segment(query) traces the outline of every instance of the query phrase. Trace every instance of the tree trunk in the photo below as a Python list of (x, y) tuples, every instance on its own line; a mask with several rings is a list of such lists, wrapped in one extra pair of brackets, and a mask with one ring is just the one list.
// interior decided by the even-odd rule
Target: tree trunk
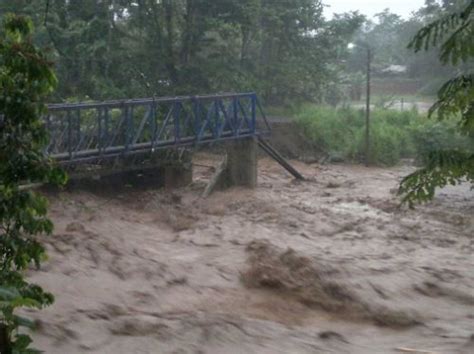
[(188, 64), (190, 57), (191, 47), (193, 44), (193, 31), (195, 31), (194, 24), (194, 18), (195, 20), (193, 2), (192, 0), (187, 0), (186, 2), (185, 27), (183, 32), (183, 36), (181, 54), (181, 63), (185, 65)]
[(173, 46), (174, 42), (174, 37), (173, 18), (174, 14), (173, 9), (173, 4), (172, 0), (167, 0), (163, 2), (165, 10), (165, 17), (167, 36), (166, 50), (167, 52), (167, 65), (166, 65), (171, 81), (175, 84), (177, 83), (178, 79), (177, 71), (175, 65), (175, 61), (174, 63), (175, 58)]
[(11, 354), (12, 352), (11, 342), (9, 337), (8, 328), (4, 323), (0, 323), (0, 353), (3, 354)]
[(240, 59), (241, 61), (240, 65), (243, 67), (248, 56), (248, 52), (250, 41), (250, 31), (249, 27), (245, 26), (241, 26), (242, 42)]

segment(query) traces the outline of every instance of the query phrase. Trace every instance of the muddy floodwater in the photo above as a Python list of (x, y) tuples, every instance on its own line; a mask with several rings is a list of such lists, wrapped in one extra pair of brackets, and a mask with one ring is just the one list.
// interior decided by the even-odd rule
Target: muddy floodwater
[(200, 197), (218, 157), (204, 154), (196, 157), (194, 184), (179, 190), (137, 190), (129, 187), (115, 193), (95, 193), (78, 190), (51, 195), (51, 216), (56, 225), (55, 234), (46, 241), (50, 258), (40, 271), (31, 272), (30, 278), (56, 295), (56, 304), (40, 312), (30, 311), (29, 315), (38, 320), (38, 329), (34, 336), (35, 345), (47, 353), (402, 353), (474, 353), (474, 194), (467, 185), (447, 188), (439, 192), (435, 200), (412, 211), (399, 207), (395, 192), (400, 179), (414, 168), (407, 166), (388, 168), (366, 168), (362, 166), (292, 163), (310, 180), (297, 183), (277, 164), (267, 159), (260, 159), (258, 189), (237, 188), (215, 193), (205, 200)]

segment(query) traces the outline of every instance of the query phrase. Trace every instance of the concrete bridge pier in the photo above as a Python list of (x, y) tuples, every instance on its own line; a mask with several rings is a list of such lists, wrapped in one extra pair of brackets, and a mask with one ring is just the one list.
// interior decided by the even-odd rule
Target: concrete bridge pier
[[(256, 137), (249, 137), (247, 138), (237, 139), (226, 142), (225, 149), (227, 154), (225, 163), (220, 166), (210, 181), (208, 187), (211, 191), (214, 189), (225, 189), (234, 186), (241, 186), (251, 188), (257, 187), (257, 161), (258, 143)], [(164, 178), (164, 187), (170, 189), (182, 187), (187, 185), (192, 182), (192, 163), (184, 163), (179, 165), (173, 165), (163, 166), (162, 171)]]
[[(234, 186), (241, 186), (251, 188), (257, 187), (257, 161), (258, 145), (256, 137), (249, 137), (241, 139), (231, 140), (227, 142), (225, 147), (227, 155), (227, 160), (224, 169), (217, 173), (215, 187), (218, 189), (225, 189)], [(192, 162), (186, 162), (180, 164), (172, 165), (174, 164), (161, 166), (160, 173), (164, 178), (164, 187), (168, 189), (183, 187), (192, 182)]]
[[(164, 161), (161, 155), (150, 156), (145, 165), (130, 158), (124, 158), (120, 164), (98, 170), (72, 173), (69, 187), (81, 186), (104, 192), (112, 192), (127, 185), (142, 188), (157, 188), (174, 189), (184, 187), (193, 182), (193, 168), (191, 155), (181, 157), (180, 161)], [(209, 183), (211, 192), (214, 189), (224, 189), (234, 186), (253, 188), (257, 187), (257, 157), (258, 143), (256, 137), (248, 137), (240, 139), (227, 141), (225, 146), (226, 154), (225, 163), (221, 164)]]
[(227, 147), (227, 165), (223, 175), (223, 179), (224, 187), (237, 186), (243, 186), (251, 188), (255, 188), (257, 185), (257, 153), (258, 147), (256, 137), (250, 137), (248, 138), (229, 141)]

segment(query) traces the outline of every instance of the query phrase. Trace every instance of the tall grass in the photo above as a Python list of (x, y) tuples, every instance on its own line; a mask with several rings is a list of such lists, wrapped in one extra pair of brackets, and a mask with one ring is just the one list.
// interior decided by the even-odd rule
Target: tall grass
[[(369, 161), (374, 164), (383, 165), (394, 165), (402, 158), (415, 158), (422, 161), (428, 153), (433, 150), (457, 147), (467, 147), (472, 141), (458, 134), (454, 122), (440, 122), (430, 119), (414, 110), (404, 111), (403, 112), (385, 109), (376, 109), (371, 112), (370, 139), (370, 152)], [(325, 106), (312, 106), (304, 106), (296, 116), (296, 120), (307, 137), (321, 153), (328, 154), (333, 160), (362, 161), (365, 156), (365, 114), (363, 109), (345, 108), (336, 108)]]

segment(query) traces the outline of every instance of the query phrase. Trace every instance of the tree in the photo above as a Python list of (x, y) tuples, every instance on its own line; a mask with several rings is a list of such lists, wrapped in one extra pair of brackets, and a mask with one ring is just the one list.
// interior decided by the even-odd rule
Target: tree
[(20, 16), (8, 15), (5, 19), (0, 39), (0, 226), (0, 353), (27, 353), (32, 351), (28, 349), (31, 339), (18, 331), (20, 326), (32, 326), (31, 321), (16, 314), (15, 310), (20, 307), (42, 308), (53, 303), (53, 296), (37, 285), (29, 283), (24, 279), (23, 272), (33, 264), (38, 267), (45, 256), (45, 250), (38, 240), (39, 235), (52, 233), (53, 223), (46, 217), (47, 203), (45, 198), (21, 187), (26, 184), (51, 182), (60, 184), (65, 182), (65, 175), (57, 169), (53, 168), (43, 152), (47, 139), (47, 134), (40, 117), (45, 111), (44, 99), (56, 85), (56, 79), (49, 62), (43, 53), (32, 44), (31, 39), (32, 25), (30, 20)]
[(403, 201), (412, 206), (415, 201), (427, 201), (433, 198), (436, 188), (450, 184), (454, 185), (464, 180), (474, 183), (474, 74), (473, 70), (474, 46), (474, 1), (470, 0), (463, 10), (444, 15), (421, 29), (408, 46), (416, 51), (427, 50), (433, 46), (440, 46), (440, 61), (445, 65), (450, 64), (459, 66), (459, 74), (445, 83), (438, 92), (438, 99), (428, 112), (430, 117), (436, 113), (439, 120), (457, 119), (459, 127), (461, 133), (471, 138), (472, 144), (464, 149), (454, 148), (434, 151), (430, 153), (425, 167), (406, 177), (401, 183), (399, 192), (403, 195)]
[(55, 101), (92, 99), (96, 100), (151, 96), (189, 95), (206, 93), (240, 91), (255, 91), (268, 103), (280, 104), (301, 100), (322, 101), (341, 68), (333, 64), (362, 20), (359, 14), (350, 14), (330, 21), (324, 20), (321, 0), (139, 0), (0, 0), (0, 12), (11, 12), (31, 16), (36, 26), (35, 43), (51, 47), (59, 84), (54, 96)]

